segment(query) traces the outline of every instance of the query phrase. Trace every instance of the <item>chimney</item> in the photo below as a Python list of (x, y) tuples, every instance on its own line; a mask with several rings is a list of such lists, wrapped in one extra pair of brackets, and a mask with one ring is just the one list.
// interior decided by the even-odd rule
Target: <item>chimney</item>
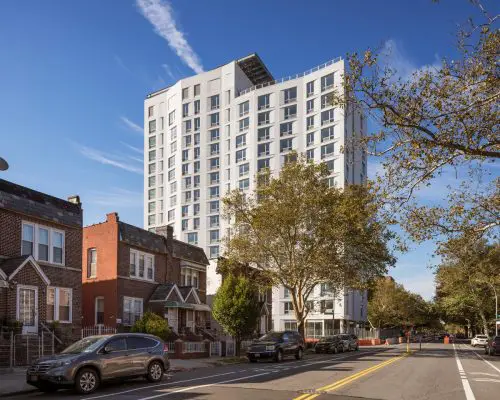
[(69, 196), (67, 200), (69, 202), (75, 204), (81, 208), (81, 203), (79, 195), (72, 195), (74, 196)]
[(169, 225), (166, 225), (158, 227), (155, 230), (156, 234), (163, 236), (166, 238), (166, 243), (168, 252), (172, 255), (173, 245), (173, 227)]
[(106, 214), (106, 221), (108, 222), (112, 222), (117, 223), (119, 221), (119, 217), (117, 212), (114, 212)]

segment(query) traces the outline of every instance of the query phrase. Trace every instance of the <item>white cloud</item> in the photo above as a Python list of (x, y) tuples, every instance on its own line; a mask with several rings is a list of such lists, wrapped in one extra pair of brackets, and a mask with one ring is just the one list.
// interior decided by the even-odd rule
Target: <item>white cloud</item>
[(92, 160), (96, 161), (102, 164), (107, 165), (113, 166), (127, 171), (139, 174), (143, 174), (143, 169), (129, 164), (121, 157), (116, 155), (105, 153), (96, 149), (81, 145), (77, 145), (78, 149), (81, 154), (85, 157)]
[(137, 153), (142, 154), (144, 153), (143, 148), (136, 147), (129, 144), (125, 142), (121, 141), (119, 142), (124, 146)]
[(101, 206), (122, 208), (125, 207), (141, 207), (143, 202), (143, 192), (136, 192), (121, 188), (116, 187), (112, 187), (109, 191), (105, 192), (90, 192), (88, 202), (94, 204)]
[(120, 118), (123, 123), (130, 129), (133, 131), (140, 133), (142, 136), (143, 132), (143, 128), (137, 124), (127, 118), (128, 117), (121, 116)]
[(177, 27), (172, 11), (172, 7), (168, 2), (160, 0), (136, 0), (136, 3), (141, 13), (153, 26), (156, 33), (161, 37), (166, 40), (168, 44), (182, 60), (187, 65), (196, 73), (200, 73), (204, 71), (199, 57), (191, 47), (185, 38), (183, 33)]
[(144, 160), (141, 158), (134, 156), (128, 156), (129, 159), (133, 160), (142, 164), (143, 164)]
[(407, 56), (403, 46), (399, 44), (393, 39), (389, 39), (384, 44), (381, 54), (382, 55), (381, 59), (382, 65), (387, 66), (394, 70), (396, 74), (396, 77), (400, 77), (405, 80), (410, 79), (415, 72), (437, 69), (441, 66), (441, 62), (437, 54), (433, 63), (419, 66), (416, 64)]
[(167, 74), (173, 81), (177, 80), (176, 76), (175, 76), (170, 67), (168, 64), (162, 64), (162, 66), (165, 70)]

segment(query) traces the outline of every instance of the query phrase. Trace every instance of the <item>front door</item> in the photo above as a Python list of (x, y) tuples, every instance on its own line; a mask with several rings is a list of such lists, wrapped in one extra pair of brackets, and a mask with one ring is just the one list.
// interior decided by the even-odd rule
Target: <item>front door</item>
[(17, 292), (17, 318), (23, 325), (23, 334), (30, 333), (38, 333), (38, 287), (32, 286), (18, 285)]

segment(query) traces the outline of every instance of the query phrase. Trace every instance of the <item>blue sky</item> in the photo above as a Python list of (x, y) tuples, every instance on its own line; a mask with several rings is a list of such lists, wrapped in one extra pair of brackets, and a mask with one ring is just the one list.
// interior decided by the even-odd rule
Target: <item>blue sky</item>
[[(85, 224), (103, 221), (107, 212), (118, 211), (122, 220), (142, 226), (142, 145), (143, 101), (146, 94), (202, 69), (206, 70), (253, 52), (258, 52), (276, 78), (303, 71), (347, 52), (361, 51), (368, 46), (381, 46), (390, 43), (394, 50), (394, 60), (404, 71), (435, 63), (439, 56), (453, 56), (455, 26), (476, 11), (465, 1), (443, 0), (437, 5), (428, 0), (404, 1), (282, 1), (256, 0), (252, 2), (216, 0), (206, 1), (173, 1), (167, 4), (159, 0), (81, 1), (51, 0), (17, 0), (0, 4), (0, 155), (9, 161), (11, 168), (0, 177), (64, 198), (74, 193), (81, 196), (85, 212)], [(407, 287), (428, 297), (432, 295), (432, 274), (426, 267), (434, 250), (432, 244), (414, 245), (410, 252), (400, 257), (398, 266), (390, 273)], [(428, 191), (427, 195), (435, 200), (439, 193)]]

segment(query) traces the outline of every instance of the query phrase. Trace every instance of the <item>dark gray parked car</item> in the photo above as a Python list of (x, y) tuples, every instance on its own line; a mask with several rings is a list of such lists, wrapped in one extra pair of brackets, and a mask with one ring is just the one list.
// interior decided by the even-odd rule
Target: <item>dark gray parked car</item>
[(152, 335), (127, 333), (129, 334), (119, 334), (87, 337), (73, 344), (57, 355), (42, 357), (27, 369), (27, 383), (36, 387), (45, 392), (52, 392), (64, 387), (73, 388), (79, 393), (86, 394), (94, 392), (102, 380), (130, 378), (143, 376), (151, 382), (157, 382), (161, 380), (165, 371), (169, 370), (168, 348), (162, 340)]
[(303, 338), (298, 332), (292, 331), (285, 331), (283, 332), (270, 332), (261, 337), (260, 339), (253, 341), (247, 350), (247, 357), (250, 362), (256, 362), (260, 359), (272, 359), (277, 362), (281, 362), (287, 356), (293, 356), (298, 360), (302, 359), (305, 346)]

